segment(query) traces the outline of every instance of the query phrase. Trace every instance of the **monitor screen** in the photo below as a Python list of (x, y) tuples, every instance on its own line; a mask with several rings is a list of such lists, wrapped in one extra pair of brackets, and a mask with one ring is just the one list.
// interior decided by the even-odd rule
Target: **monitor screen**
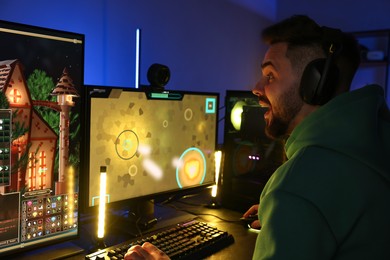
[(219, 93), (202, 93), (183, 91), (145, 91), (132, 88), (116, 88), (92, 86), (86, 86), (86, 92), (87, 115), (90, 124), (86, 131), (87, 135), (87, 151), (89, 164), (86, 173), (88, 177), (87, 188), (88, 207), (96, 206), (99, 202), (99, 178), (100, 170), (103, 166), (107, 170), (106, 199), (108, 203), (122, 202), (140, 198), (154, 198), (158, 195), (181, 191), (213, 184), (215, 175), (214, 154), (216, 148), (218, 116), (218, 109)]
[(79, 96), (80, 88), (83, 83), (84, 35), (1, 21), (0, 22), (0, 37), (1, 47), (0, 58), (0, 209), (0, 256), (8, 254), (18, 253), (25, 250), (74, 238), (78, 236), (78, 193), (80, 120), (79, 116), (80, 100)]

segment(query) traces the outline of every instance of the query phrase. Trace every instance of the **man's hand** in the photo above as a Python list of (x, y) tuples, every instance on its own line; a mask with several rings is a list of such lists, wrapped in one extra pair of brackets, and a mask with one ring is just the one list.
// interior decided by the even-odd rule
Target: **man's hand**
[[(248, 218), (251, 215), (257, 215), (259, 206), (258, 204), (251, 206), (243, 215), (244, 218)], [(259, 220), (254, 220), (250, 225), (251, 227), (255, 229), (259, 229), (261, 228), (261, 224)]]
[(148, 260), (169, 260), (170, 258), (162, 251), (150, 243), (146, 242), (141, 246), (137, 245), (130, 248), (126, 254), (124, 258), (126, 260), (139, 260), (143, 259)]

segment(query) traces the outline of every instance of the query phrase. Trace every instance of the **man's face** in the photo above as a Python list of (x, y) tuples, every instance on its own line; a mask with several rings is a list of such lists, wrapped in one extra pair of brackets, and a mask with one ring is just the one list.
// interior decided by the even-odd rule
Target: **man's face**
[(265, 55), (262, 65), (262, 79), (257, 83), (256, 87), (252, 92), (259, 97), (259, 104), (263, 107), (268, 107), (268, 111), (265, 113), (264, 118), (266, 122), (266, 132), (268, 136), (275, 138), (282, 137), (291, 133), (291, 132), (297, 123), (296, 116), (303, 106), (303, 102), (299, 94), (299, 88), (301, 75), (297, 75), (297, 72), (293, 69), (289, 59), (286, 57), (287, 45), (286, 43), (278, 43), (270, 46)]

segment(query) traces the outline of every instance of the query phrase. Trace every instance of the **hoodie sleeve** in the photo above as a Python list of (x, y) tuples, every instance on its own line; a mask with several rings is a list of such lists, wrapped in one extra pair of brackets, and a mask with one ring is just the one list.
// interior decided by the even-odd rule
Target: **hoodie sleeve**
[(259, 217), (262, 227), (257, 239), (253, 259), (298, 259), (302, 260), (309, 259), (314, 259), (318, 260), (325, 259), (331, 259), (335, 252), (336, 248), (336, 242), (328, 225), (324, 218), (317, 208), (311, 203), (303, 198), (291, 193), (279, 190), (267, 194), (261, 201), (259, 211)]

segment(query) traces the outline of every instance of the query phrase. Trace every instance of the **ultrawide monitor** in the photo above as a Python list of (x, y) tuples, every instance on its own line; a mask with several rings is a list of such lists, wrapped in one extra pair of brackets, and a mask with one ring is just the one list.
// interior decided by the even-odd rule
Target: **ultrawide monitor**
[(101, 166), (105, 167), (107, 174), (106, 202), (111, 203), (120, 203), (142, 198), (155, 198), (159, 195), (173, 193), (210, 185), (214, 183), (215, 174), (214, 155), (217, 139), (218, 109), (219, 93), (203, 93), (184, 91), (154, 91), (150, 89), (142, 90), (131, 88), (116, 88), (92, 86), (88, 86), (86, 95), (87, 113), (90, 125), (86, 128), (87, 139), (88, 169), (86, 170), (88, 207), (96, 206), (99, 202), (99, 177)]
[(0, 178), (0, 256), (17, 253), (25, 250), (74, 238), (78, 236), (78, 181), (80, 158), (79, 150), (80, 124), (79, 116), (80, 100), (79, 95), (83, 82), (84, 46), (84, 35), (1, 21), (0, 22)]

